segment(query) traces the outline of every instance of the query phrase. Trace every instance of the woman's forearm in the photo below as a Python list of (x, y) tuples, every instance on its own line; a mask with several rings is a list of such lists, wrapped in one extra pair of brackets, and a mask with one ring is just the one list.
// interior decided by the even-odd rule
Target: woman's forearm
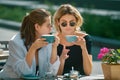
[(83, 60), (83, 64), (84, 70), (86, 75), (90, 75), (90, 74), (92, 71), (92, 55), (89, 55), (87, 49), (85, 48), (82, 49)]
[(53, 46), (51, 55), (50, 62), (52, 65), (57, 59), (57, 46)]
[(31, 46), (27, 53), (26, 57), (26, 61), (29, 66), (30, 67), (31, 67), (33, 58), (35, 55), (36, 50), (32, 47)]
[(64, 68), (65, 60), (60, 60), (60, 64), (59, 69), (57, 75), (62, 75)]

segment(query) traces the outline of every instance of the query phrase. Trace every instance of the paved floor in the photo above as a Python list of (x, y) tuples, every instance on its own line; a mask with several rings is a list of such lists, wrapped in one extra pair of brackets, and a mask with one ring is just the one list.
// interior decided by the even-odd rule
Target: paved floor
[(4, 28), (0, 27), (0, 41), (9, 41), (12, 37), (14, 35), (17, 33), (18, 33), (18, 31), (9, 29)]

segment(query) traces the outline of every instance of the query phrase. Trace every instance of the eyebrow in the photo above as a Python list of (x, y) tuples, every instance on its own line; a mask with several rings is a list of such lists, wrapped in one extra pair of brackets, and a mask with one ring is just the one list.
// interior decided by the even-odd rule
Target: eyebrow
[[(61, 22), (67, 22), (67, 20), (61, 20)], [(73, 21), (76, 22), (76, 20), (70, 20), (69, 22)]]

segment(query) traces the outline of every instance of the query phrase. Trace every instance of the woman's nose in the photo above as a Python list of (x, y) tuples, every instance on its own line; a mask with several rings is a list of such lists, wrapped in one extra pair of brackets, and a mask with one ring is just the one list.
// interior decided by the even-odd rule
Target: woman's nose
[(67, 23), (66, 27), (70, 27), (69, 23)]

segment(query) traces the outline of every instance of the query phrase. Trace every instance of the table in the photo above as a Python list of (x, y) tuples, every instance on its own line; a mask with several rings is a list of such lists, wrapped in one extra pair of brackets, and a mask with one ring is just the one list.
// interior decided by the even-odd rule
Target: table
[[(54, 77), (47, 79), (49, 78), (44, 78), (40, 79), (42, 78), (38, 79), (34, 79), (37, 80), (104, 80), (104, 76), (102, 74), (100, 75), (96, 75), (84, 76), (79, 77), (81, 78), (75, 79), (63, 79), (63, 77), (58, 76), (60, 77)], [(11, 79), (6, 78), (8, 79), (2, 79), (3, 80), (25, 80), (27, 79), (19, 78), (12, 78), (14, 79), (10, 78)], [(0, 79), (0, 80), (1, 80), (1, 79)]]
[[(100, 75), (92, 75), (88, 76), (82, 75), (78, 78), (77, 79), (67, 78), (63, 78), (62, 74), (61, 76), (54, 77), (52, 78), (47, 78), (49, 79), (45, 78), (46, 79), (43, 78), (39, 80), (104, 80), (104, 75), (102, 74), (98, 74)], [(24, 80), (24, 79), (23, 78), (23, 80)]]
[(67, 79), (63, 79), (59, 77), (58, 76), (57, 80), (104, 80), (104, 75), (102, 74), (98, 74), (100, 75), (93, 75), (87, 76), (83, 75), (81, 76), (77, 79), (69, 79), (65, 78)]
[(98, 75), (93, 75), (80, 77), (78, 80), (104, 80), (104, 75), (102, 74)]

